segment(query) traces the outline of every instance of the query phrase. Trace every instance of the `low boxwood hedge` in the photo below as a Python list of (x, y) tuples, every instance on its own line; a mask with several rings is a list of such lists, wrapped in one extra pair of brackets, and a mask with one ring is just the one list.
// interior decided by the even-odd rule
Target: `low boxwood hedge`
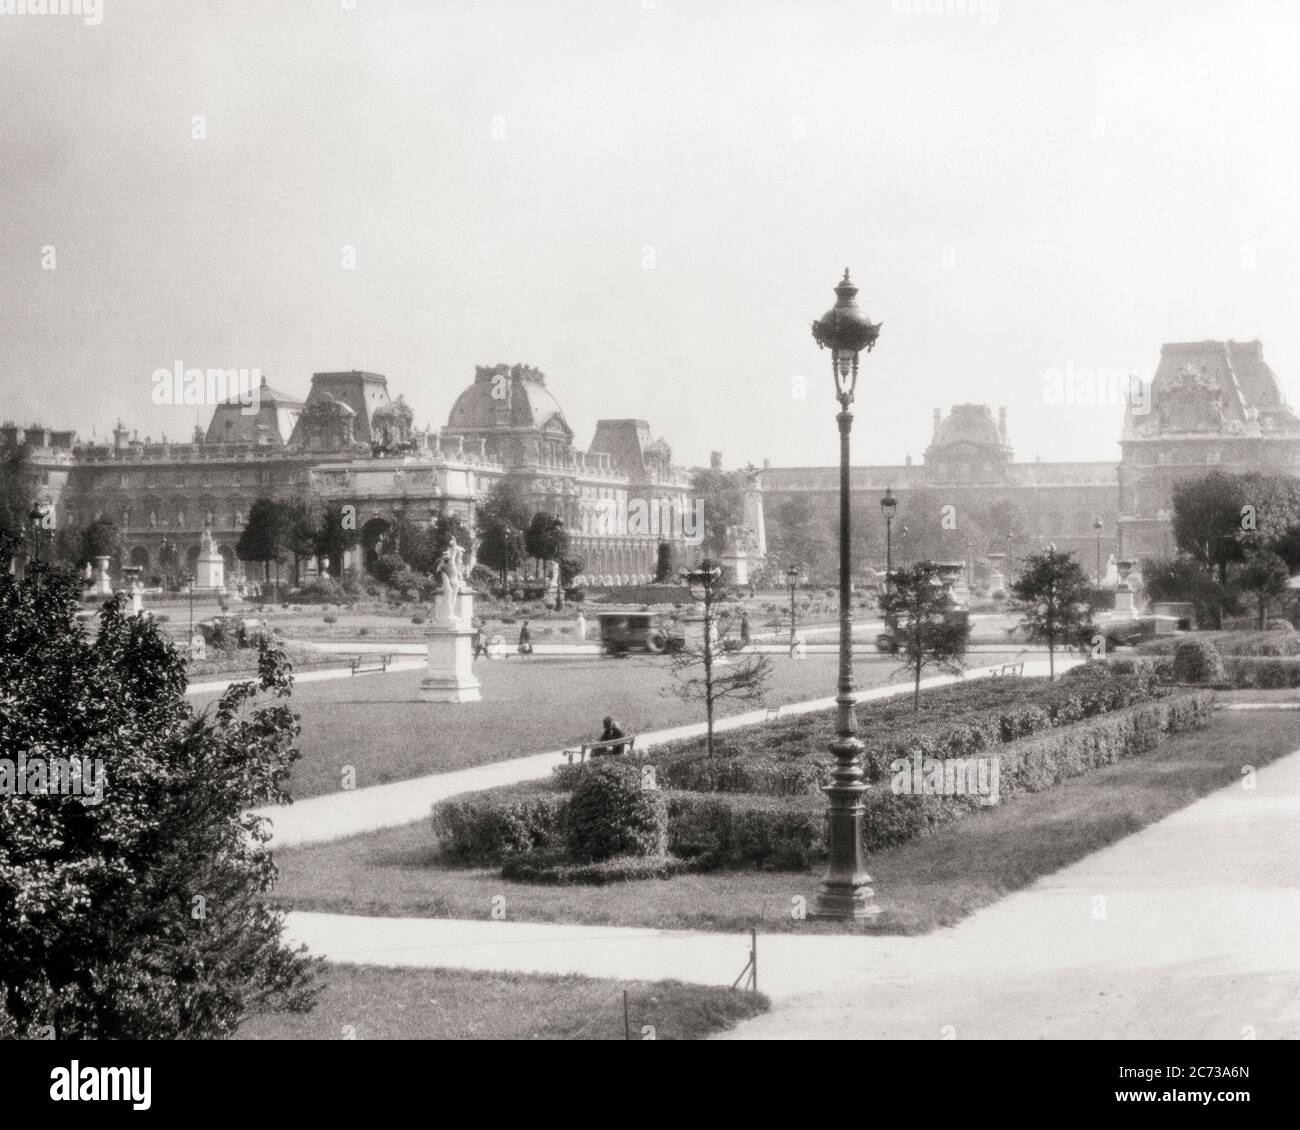
[[(768, 870), (805, 870), (826, 855), (826, 799), (812, 794), (765, 795), (739, 792), (659, 790), (667, 811), (667, 853), (681, 865), (669, 867), (661, 853), (639, 857), (645, 864), (633, 867), (625, 855), (601, 864), (580, 864), (564, 853), (566, 793), (536, 784), (486, 792), (436, 805), (434, 823), (443, 857), (456, 863), (501, 864), (503, 877), (539, 882), (609, 882), (619, 878), (666, 876), (682, 869), (753, 868)], [(997, 745), (1000, 799), (1049, 787), (1064, 779), (1148, 751), (1170, 735), (1205, 727), (1213, 710), (1213, 691), (1197, 691), (1160, 697)], [(869, 853), (900, 845), (980, 806), (979, 796), (910, 795), (893, 793), (890, 775), (864, 795), (864, 847)]]
[(1250, 656), (1225, 656), (1223, 660), (1227, 681), (1235, 688), (1279, 689), (1300, 687), (1300, 657)]
[(1188, 639), (1203, 639), (1213, 644), (1222, 656), (1236, 655), (1245, 656), (1300, 656), (1300, 634), (1288, 625), (1287, 629), (1216, 631), (1210, 631), (1161, 637), (1137, 644), (1136, 651), (1143, 655), (1172, 655), (1177, 644)]
[[(876, 783), (889, 779), (889, 766), (900, 757), (958, 758), (976, 756), (1014, 740), (1157, 698), (1169, 691), (1160, 685), (1153, 666), (1120, 672), (1108, 663), (1090, 663), (1069, 671), (1061, 680), (996, 680), (1010, 689), (997, 691), (995, 703), (945, 717), (913, 721), (910, 714), (860, 728), (859, 736), (864, 743), (864, 768), (867, 782)], [(767, 741), (768, 727), (758, 726), (735, 731), (710, 758), (705, 749), (692, 745), (663, 748), (652, 755), (661, 786), (687, 791), (759, 793), (770, 795), (815, 795), (828, 782), (832, 760), (824, 745), (831, 734), (807, 735), (804, 743), (794, 749)], [(973, 702), (988, 702), (981, 696), (971, 696)]]
[(433, 829), (441, 858), (448, 863), (472, 865), (494, 864), (514, 854), (559, 849), (563, 841), (562, 817), (569, 798), (566, 793), (532, 784), (526, 784), (468, 794), (435, 804), (433, 811)]

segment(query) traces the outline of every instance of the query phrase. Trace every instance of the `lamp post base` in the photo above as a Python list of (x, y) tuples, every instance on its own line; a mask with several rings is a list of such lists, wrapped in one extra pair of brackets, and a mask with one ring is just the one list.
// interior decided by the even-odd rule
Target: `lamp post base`
[(867, 887), (832, 889), (824, 885), (817, 897), (816, 905), (808, 914), (809, 918), (827, 920), (872, 920), (881, 913), (881, 908), (874, 902), (874, 889)]
[(860, 781), (861, 769), (858, 759), (860, 746), (855, 738), (841, 738), (830, 746), (839, 761), (834, 772), (843, 781), (824, 787), (829, 803), (829, 859), (827, 873), (820, 887), (811, 917), (823, 919), (856, 920), (873, 918), (880, 913), (866, 868), (862, 837), (864, 813), (862, 797), (867, 787)]

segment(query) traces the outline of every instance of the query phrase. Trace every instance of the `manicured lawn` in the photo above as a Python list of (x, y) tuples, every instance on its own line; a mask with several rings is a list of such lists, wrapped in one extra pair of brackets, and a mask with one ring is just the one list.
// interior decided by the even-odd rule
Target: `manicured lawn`
[[(292, 705), (301, 716), (303, 758), (294, 768), (290, 789), (297, 799), (338, 790), (343, 765), (355, 766), (357, 788), (469, 767), (578, 744), (598, 736), (602, 718), (610, 713), (632, 734), (702, 721), (702, 706), (684, 702), (672, 693), (674, 683), (665, 658), (514, 658), (474, 665), (482, 684), (483, 702), (463, 705), (431, 704), (417, 700), (421, 670), (300, 684), (293, 692)], [(832, 696), (835, 686), (837, 657), (827, 654), (796, 660), (776, 656), (767, 702), (774, 705)], [(899, 679), (899, 665), (890, 657), (860, 657), (857, 663), (858, 683), (864, 689)], [(756, 705), (731, 703), (719, 708), (720, 716), (755, 709)], [(995, 663), (1000, 657), (981, 655), (972, 661), (979, 665)], [(210, 694), (194, 699), (198, 706), (217, 697)]]
[(550, 976), (435, 969), (396, 969), (346, 965), (326, 967), (321, 974), (325, 988), (312, 1012), (301, 1015), (284, 1014), (255, 1017), (243, 1025), (235, 1038), (255, 1040), (538, 1039), (625, 1040), (623, 992), (628, 991), (628, 1023), (632, 1039), (690, 1040), (724, 1030), (769, 1008), (763, 994), (676, 982), (625, 982), (573, 976)]
[(435, 862), (429, 821), (318, 846), (276, 852), (282, 878), (275, 894), (300, 909), (365, 915), (488, 918), (494, 896), (505, 896), (508, 916), (515, 920), (740, 931), (756, 924), (766, 931), (851, 929), (893, 934), (919, 933), (954, 923), (983, 906), (1136, 831), (1208, 793), (1239, 781), (1242, 764), (1261, 766), (1300, 747), (1300, 733), (1293, 712), (1220, 712), (1205, 730), (1173, 738), (1148, 753), (977, 812), (942, 827), (939, 832), (875, 855), (868, 864), (883, 913), (871, 924), (846, 927), (791, 919), (789, 910), (796, 895), (812, 900), (822, 873), (820, 867), (804, 872), (719, 872), (598, 887), (543, 887), (503, 880), (495, 868), (443, 868)]

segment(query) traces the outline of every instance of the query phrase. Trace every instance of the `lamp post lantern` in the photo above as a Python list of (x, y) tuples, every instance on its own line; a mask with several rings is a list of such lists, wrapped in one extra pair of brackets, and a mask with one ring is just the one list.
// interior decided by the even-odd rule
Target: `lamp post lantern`
[(795, 601), (796, 589), (800, 575), (800, 569), (792, 564), (786, 571), (786, 576), (790, 592), (790, 647), (792, 657), (796, 644), (796, 610)]
[(1102, 583), (1102, 567), (1101, 563), (1103, 522), (1101, 518), (1097, 517), (1094, 523), (1094, 529), (1096, 533), (1096, 583), (1099, 588)]
[[(34, 504), (29, 514), (33, 532), (33, 563), (39, 563), (42, 535), (48, 531), (51, 539), (53, 531), (53, 509), (49, 501), (41, 500)], [(47, 552), (47, 561), (52, 556), (52, 552)]]
[(892, 570), (892, 524), (897, 508), (897, 500), (892, 494), (891, 488), (887, 487), (886, 491), (880, 502), (881, 512), (886, 525), (886, 561), (885, 590), (888, 592)]
[(851, 282), (847, 267), (842, 280), (835, 288), (836, 304), (812, 325), (812, 335), (820, 348), (830, 348), (835, 391), (840, 410), (836, 416), (840, 440), (839, 584), (839, 662), (836, 739), (828, 746), (835, 759), (830, 785), (825, 787), (829, 809), (829, 863), (813, 913), (817, 917), (840, 919), (865, 919), (878, 913), (865, 864), (863, 841), (863, 793), (862, 742), (857, 738), (852, 653), (849, 442), (860, 352), (873, 350), (881, 325), (872, 323), (856, 304), (857, 287)]

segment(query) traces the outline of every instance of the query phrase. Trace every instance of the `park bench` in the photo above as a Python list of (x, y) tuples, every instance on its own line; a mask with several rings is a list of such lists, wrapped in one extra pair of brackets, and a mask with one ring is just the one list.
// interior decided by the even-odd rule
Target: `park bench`
[(634, 749), (636, 735), (627, 735), (622, 737), (605, 740), (582, 743), (578, 748), (563, 750), (569, 764), (573, 764), (576, 755), (580, 764), (585, 761), (589, 754), (598, 755), (596, 751), (611, 750), (615, 747), (624, 746), (623, 755), (631, 754)]
[(391, 653), (363, 653), (355, 656), (351, 659), (351, 674), (354, 676), (360, 673), (375, 671), (386, 672), (392, 659)]
[(780, 715), (781, 707), (779, 706), (766, 706), (764, 709), (764, 723), (776, 720)]
[(991, 674), (995, 677), (1023, 676), (1025, 663), (1022, 659), (1018, 661), (1001, 665), (1000, 669), (992, 669)]

